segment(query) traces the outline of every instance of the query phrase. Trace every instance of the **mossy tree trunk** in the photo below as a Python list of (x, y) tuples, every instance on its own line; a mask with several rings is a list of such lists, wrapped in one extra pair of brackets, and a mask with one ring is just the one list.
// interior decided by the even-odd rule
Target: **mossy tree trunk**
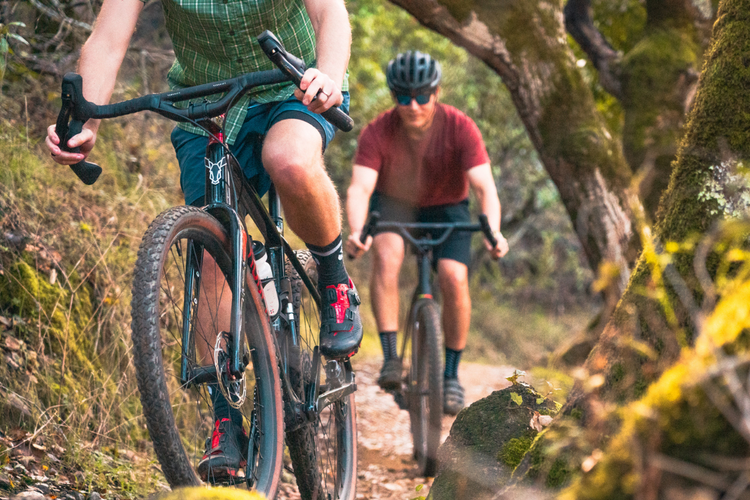
[(640, 179), (639, 192), (647, 214), (654, 220), (660, 197), (668, 184), (671, 168), (684, 127), (684, 117), (694, 98), (697, 81), (697, 69), (710, 33), (709, 27), (712, 14), (710, 4), (693, 0), (646, 0), (645, 5), (646, 24), (640, 37), (624, 55), (614, 50), (594, 25), (590, 0), (568, 0), (564, 10), (566, 27), (599, 72), (599, 80), (603, 88), (618, 100), (622, 106), (624, 119), (622, 140), (625, 157), (632, 170)]
[[(669, 186), (662, 199), (655, 229), (655, 246), (657, 250), (673, 242), (681, 243), (693, 241), (708, 231), (715, 223), (728, 217), (745, 215), (748, 204), (747, 180), (743, 171), (750, 157), (750, 19), (750, 0), (724, 0), (714, 27), (713, 42), (708, 51), (696, 98), (677, 157)], [(644, 252), (637, 264), (625, 294), (586, 364), (591, 373), (602, 373), (608, 382), (602, 392), (609, 399), (631, 399), (679, 355), (681, 347), (692, 344), (696, 319), (695, 308), (704, 293), (695, 271), (696, 257), (694, 245), (682, 245), (681, 249), (672, 255), (672, 263), (663, 277), (653, 261), (654, 252)], [(619, 373), (622, 367), (632, 375), (637, 371), (636, 384), (615, 384), (624, 377), (612, 375), (613, 365)], [(667, 297), (655, 293), (664, 282)], [(712, 273), (712, 260), (710, 256), (706, 266)], [(650, 349), (651, 356), (644, 356), (643, 347)], [(622, 339), (637, 339), (637, 345)]]
[[(581, 384), (575, 388), (562, 413), (580, 416), (583, 426), (601, 435), (610, 426), (602, 409), (638, 398), (669, 367), (676, 362), (684, 347), (692, 345), (706, 311), (698, 306), (710, 292), (722, 251), (719, 246), (709, 252), (700, 243), (713, 226), (724, 219), (747, 216), (750, 200), (746, 167), (750, 158), (750, 6), (750, 0), (723, 0), (720, 5), (711, 43), (700, 78), (696, 97), (677, 156), (669, 186), (660, 204), (653, 248), (648, 244), (637, 264), (626, 291), (585, 365), (592, 380), (599, 380), (603, 384)], [(664, 254), (659, 249), (674, 248), (669, 266), (664, 266)], [(706, 273), (706, 278), (697, 274), (696, 268)]]
[(479, 58), (502, 77), (512, 96), (513, 101), (544, 166), (558, 189), (592, 269), (606, 263), (612, 267), (614, 294), (624, 291), (639, 245), (633, 227), (632, 198), (630, 191), (631, 172), (623, 156), (620, 142), (608, 129), (596, 106), (592, 93), (583, 79), (567, 41), (560, 2), (549, 0), (476, 0), (390, 0), (405, 9), (424, 25), (447, 37)]

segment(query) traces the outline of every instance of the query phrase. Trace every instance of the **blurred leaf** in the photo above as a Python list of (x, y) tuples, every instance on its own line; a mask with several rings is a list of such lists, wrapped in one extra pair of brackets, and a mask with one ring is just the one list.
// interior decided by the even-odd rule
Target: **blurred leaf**
[(518, 394), (514, 392), (511, 392), (510, 394), (511, 400), (520, 406), (523, 402), (523, 397)]
[(11, 33), (6, 36), (17, 41), (26, 45), (29, 45), (29, 42), (25, 39), (19, 35)]
[(518, 370), (516, 369), (513, 374), (505, 379), (509, 381), (514, 385), (518, 384), (518, 379), (526, 375), (525, 371)]

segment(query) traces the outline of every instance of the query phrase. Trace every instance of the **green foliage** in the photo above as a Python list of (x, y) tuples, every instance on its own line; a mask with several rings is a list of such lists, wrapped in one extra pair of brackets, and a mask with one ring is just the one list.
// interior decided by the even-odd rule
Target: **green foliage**
[(519, 378), (523, 377), (527, 374), (524, 371), (516, 369), (512, 375), (506, 378), (506, 380), (510, 381), (512, 385), (515, 385), (519, 383)]
[(22, 22), (16, 21), (5, 24), (0, 23), (0, 85), (1, 85), (6, 71), (7, 63), (7, 59), (12, 50), (8, 40), (14, 40), (22, 44), (29, 45), (28, 41), (17, 33), (11, 31), (20, 28), (24, 28), (27, 26)]

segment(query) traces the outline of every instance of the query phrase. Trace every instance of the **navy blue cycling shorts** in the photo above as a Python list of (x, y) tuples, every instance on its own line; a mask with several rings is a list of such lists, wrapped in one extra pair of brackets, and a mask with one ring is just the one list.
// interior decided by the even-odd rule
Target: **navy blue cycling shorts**
[[(381, 221), (409, 223), (413, 222), (434, 223), (461, 222), (470, 222), (469, 200), (465, 199), (455, 204), (442, 205), (417, 208), (403, 201), (387, 196), (375, 191), (372, 195), (370, 202), (370, 210), (379, 212)], [(433, 254), (432, 267), (437, 270), (437, 263), (439, 259), (451, 259), (469, 266), (471, 259), (471, 239), (472, 233), (463, 231), (454, 231), (443, 244), (433, 248)], [(386, 232), (396, 232), (395, 230), (385, 229), (376, 229), (375, 234)], [(433, 234), (432, 238), (438, 238), (443, 230), (436, 230), (437, 234)], [(419, 236), (419, 231), (414, 236)]]
[[(319, 114), (311, 112), (295, 96), (286, 100), (262, 104), (253, 103), (249, 106), (247, 115), (234, 143), (230, 149), (237, 159), (246, 177), (254, 186), (261, 197), (269, 189), (271, 181), (262, 164), (261, 151), (264, 137), (274, 124), (285, 119), (299, 119), (311, 124), (319, 131), (323, 140), (323, 152), (334, 136), (336, 129)], [(181, 171), (181, 185), (187, 205), (202, 205), (205, 194), (205, 171), (204, 160), (209, 137), (191, 133), (176, 126), (171, 135), (171, 139)], [(343, 92), (344, 102), (340, 108), (348, 114), (349, 102), (349, 92)]]

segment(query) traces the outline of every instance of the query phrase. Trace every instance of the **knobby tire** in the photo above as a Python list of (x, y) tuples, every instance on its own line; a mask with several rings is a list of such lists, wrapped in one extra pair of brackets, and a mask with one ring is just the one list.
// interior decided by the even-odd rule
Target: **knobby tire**
[(414, 451), (419, 474), (426, 477), (433, 477), (437, 470), (437, 453), (441, 438), (443, 406), (443, 359), (442, 355), (443, 337), (440, 325), (440, 319), (437, 303), (428, 299), (419, 299), (412, 309), (411, 344), (411, 364), (409, 372), (408, 396)]
[[(195, 470), (213, 425), (212, 409), (205, 385), (188, 389), (181, 386), (179, 366), (183, 310), (182, 297), (185, 292), (185, 276), (179, 281), (179, 264), (174, 264), (177, 271), (173, 271), (170, 263), (179, 261), (180, 249), (198, 244), (213, 257), (224, 276), (231, 276), (232, 257), (229, 238), (221, 224), (214, 218), (198, 208), (182, 206), (170, 209), (159, 215), (149, 227), (141, 243), (135, 268), (132, 298), (132, 330), (134, 361), (143, 410), (149, 432), (164, 475), (172, 488), (202, 484)], [(247, 406), (251, 404), (258, 411), (244, 410), (245, 426), (249, 427), (254, 414), (260, 431), (254, 434), (257, 449), (254, 487), (269, 498), (274, 498), (278, 488), (283, 458), (283, 424), (281, 389), (274, 342), (265, 309), (252, 277), (247, 273), (245, 285), (244, 333), (249, 347), (251, 361), (247, 372)], [(198, 303), (196, 299), (192, 317), (196, 319)], [(197, 321), (191, 321), (191, 328), (195, 331)], [(196, 426), (191, 430), (186, 428), (188, 424)], [(194, 359), (195, 345), (190, 350)]]

